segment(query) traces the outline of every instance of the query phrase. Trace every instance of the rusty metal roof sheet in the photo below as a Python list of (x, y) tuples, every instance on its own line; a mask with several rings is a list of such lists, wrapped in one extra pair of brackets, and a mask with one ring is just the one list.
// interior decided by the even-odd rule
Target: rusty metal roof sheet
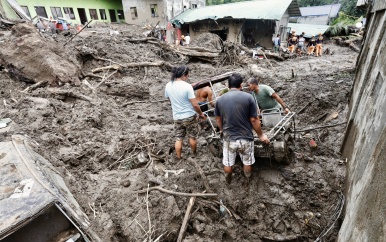
[(214, 19), (214, 20), (226, 18), (241, 19), (257, 19), (276, 20), (280, 20), (288, 8), (289, 16), (300, 16), (300, 11), (298, 6), (296, 0), (255, 0), (253, 1), (249, 1), (216, 5), (209, 6), (201, 8), (188, 10), (175, 17), (172, 22), (188, 23), (206, 19)]

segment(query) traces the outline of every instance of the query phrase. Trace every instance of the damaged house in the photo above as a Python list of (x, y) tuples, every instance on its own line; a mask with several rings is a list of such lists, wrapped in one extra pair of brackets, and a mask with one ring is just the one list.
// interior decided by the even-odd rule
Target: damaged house
[(173, 0), (122, 0), (123, 7), (125, 11), (126, 21), (127, 23), (132, 24), (143, 25), (141, 24), (155, 25), (158, 23), (162, 28), (166, 27), (168, 22), (174, 17), (190, 9), (194, 9), (199, 8), (205, 6), (205, 0), (181, 0), (177, 1)]
[(251, 1), (232, 3), (212, 6), (196, 9), (191, 9), (186, 11), (175, 17), (172, 21), (174, 27), (181, 29), (182, 34), (189, 33), (192, 39), (204, 32), (209, 32), (217, 34), (224, 40), (244, 44), (251, 47), (258, 45), (268, 48), (273, 47), (272, 38), (277, 34), (281, 34), (283, 42), (287, 39), (287, 33), (289, 30), (287, 26), (290, 17), (297, 16), (301, 14), (296, 0), (256, 0)]

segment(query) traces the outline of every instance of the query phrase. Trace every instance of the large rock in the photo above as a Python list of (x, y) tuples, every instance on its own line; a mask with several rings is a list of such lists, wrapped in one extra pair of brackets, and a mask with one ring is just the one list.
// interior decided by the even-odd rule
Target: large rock
[(8, 69), (10, 76), (14, 79), (25, 82), (34, 83), (41, 81), (46, 81), (51, 85), (55, 85), (68, 82), (74, 84), (78, 84), (80, 71), (78, 66), (75, 65), (73, 59), (71, 63), (69, 60), (73, 54), (73, 50), (67, 50), (63, 47), (55, 42), (41, 37), (33, 25), (28, 23), (16, 24), (12, 29), (12, 35), (3, 43), (0, 49), (0, 62), (4, 67)]

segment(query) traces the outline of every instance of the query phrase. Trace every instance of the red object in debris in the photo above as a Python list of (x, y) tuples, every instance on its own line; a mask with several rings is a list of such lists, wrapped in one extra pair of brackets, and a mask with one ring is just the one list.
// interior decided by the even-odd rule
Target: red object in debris
[(311, 139), (309, 143), (309, 145), (312, 149), (316, 149), (317, 148), (317, 144), (315, 140), (313, 139)]

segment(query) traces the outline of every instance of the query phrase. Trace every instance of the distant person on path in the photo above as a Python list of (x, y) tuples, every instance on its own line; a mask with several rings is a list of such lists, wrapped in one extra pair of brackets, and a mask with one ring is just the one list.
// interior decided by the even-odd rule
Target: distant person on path
[(324, 39), (321, 32), (320, 34), (319, 32), (319, 34), (316, 40), (316, 57), (321, 56), (322, 56), (322, 49), (323, 39)]
[(310, 55), (314, 52), (316, 44), (316, 40), (314, 35), (312, 35), (312, 37), (308, 43), (308, 50), (307, 54)]
[(230, 90), (226, 93), (216, 100), (215, 110), (216, 122), (219, 128), (223, 138), (223, 162), (226, 181), (230, 185), (232, 178), (232, 167), (234, 166), (237, 153), (239, 154), (244, 165), (243, 171), (248, 182), (249, 182), (252, 170), (252, 166), (255, 162), (254, 151), (254, 139), (252, 129), (255, 130), (260, 140), (264, 143), (269, 144), (269, 139), (262, 132), (255, 102), (250, 94), (241, 91), (242, 87), (242, 77), (238, 74), (232, 74), (228, 80)]
[(274, 52), (276, 53), (280, 51), (280, 47), (281, 43), (280, 35), (278, 34), (274, 39), (273, 43), (274, 41)]
[(199, 131), (198, 124), (198, 115), (205, 120), (206, 118), (200, 109), (194, 93), (192, 85), (187, 83), (189, 72), (189, 68), (184, 65), (179, 67), (173, 67), (172, 72), (171, 81), (167, 83), (165, 90), (165, 96), (170, 100), (172, 107), (176, 140), (175, 145), (176, 154), (178, 159), (181, 160), (182, 146), (184, 137), (188, 135), (191, 148), (194, 156), (196, 153), (197, 144), (196, 137)]
[(261, 110), (276, 109), (283, 110), (286, 115), (287, 113), (291, 111), (286, 106), (284, 102), (280, 97), (271, 87), (267, 85), (259, 84), (259, 81), (255, 78), (250, 78), (248, 81), (249, 90), (252, 91), (252, 95)]

